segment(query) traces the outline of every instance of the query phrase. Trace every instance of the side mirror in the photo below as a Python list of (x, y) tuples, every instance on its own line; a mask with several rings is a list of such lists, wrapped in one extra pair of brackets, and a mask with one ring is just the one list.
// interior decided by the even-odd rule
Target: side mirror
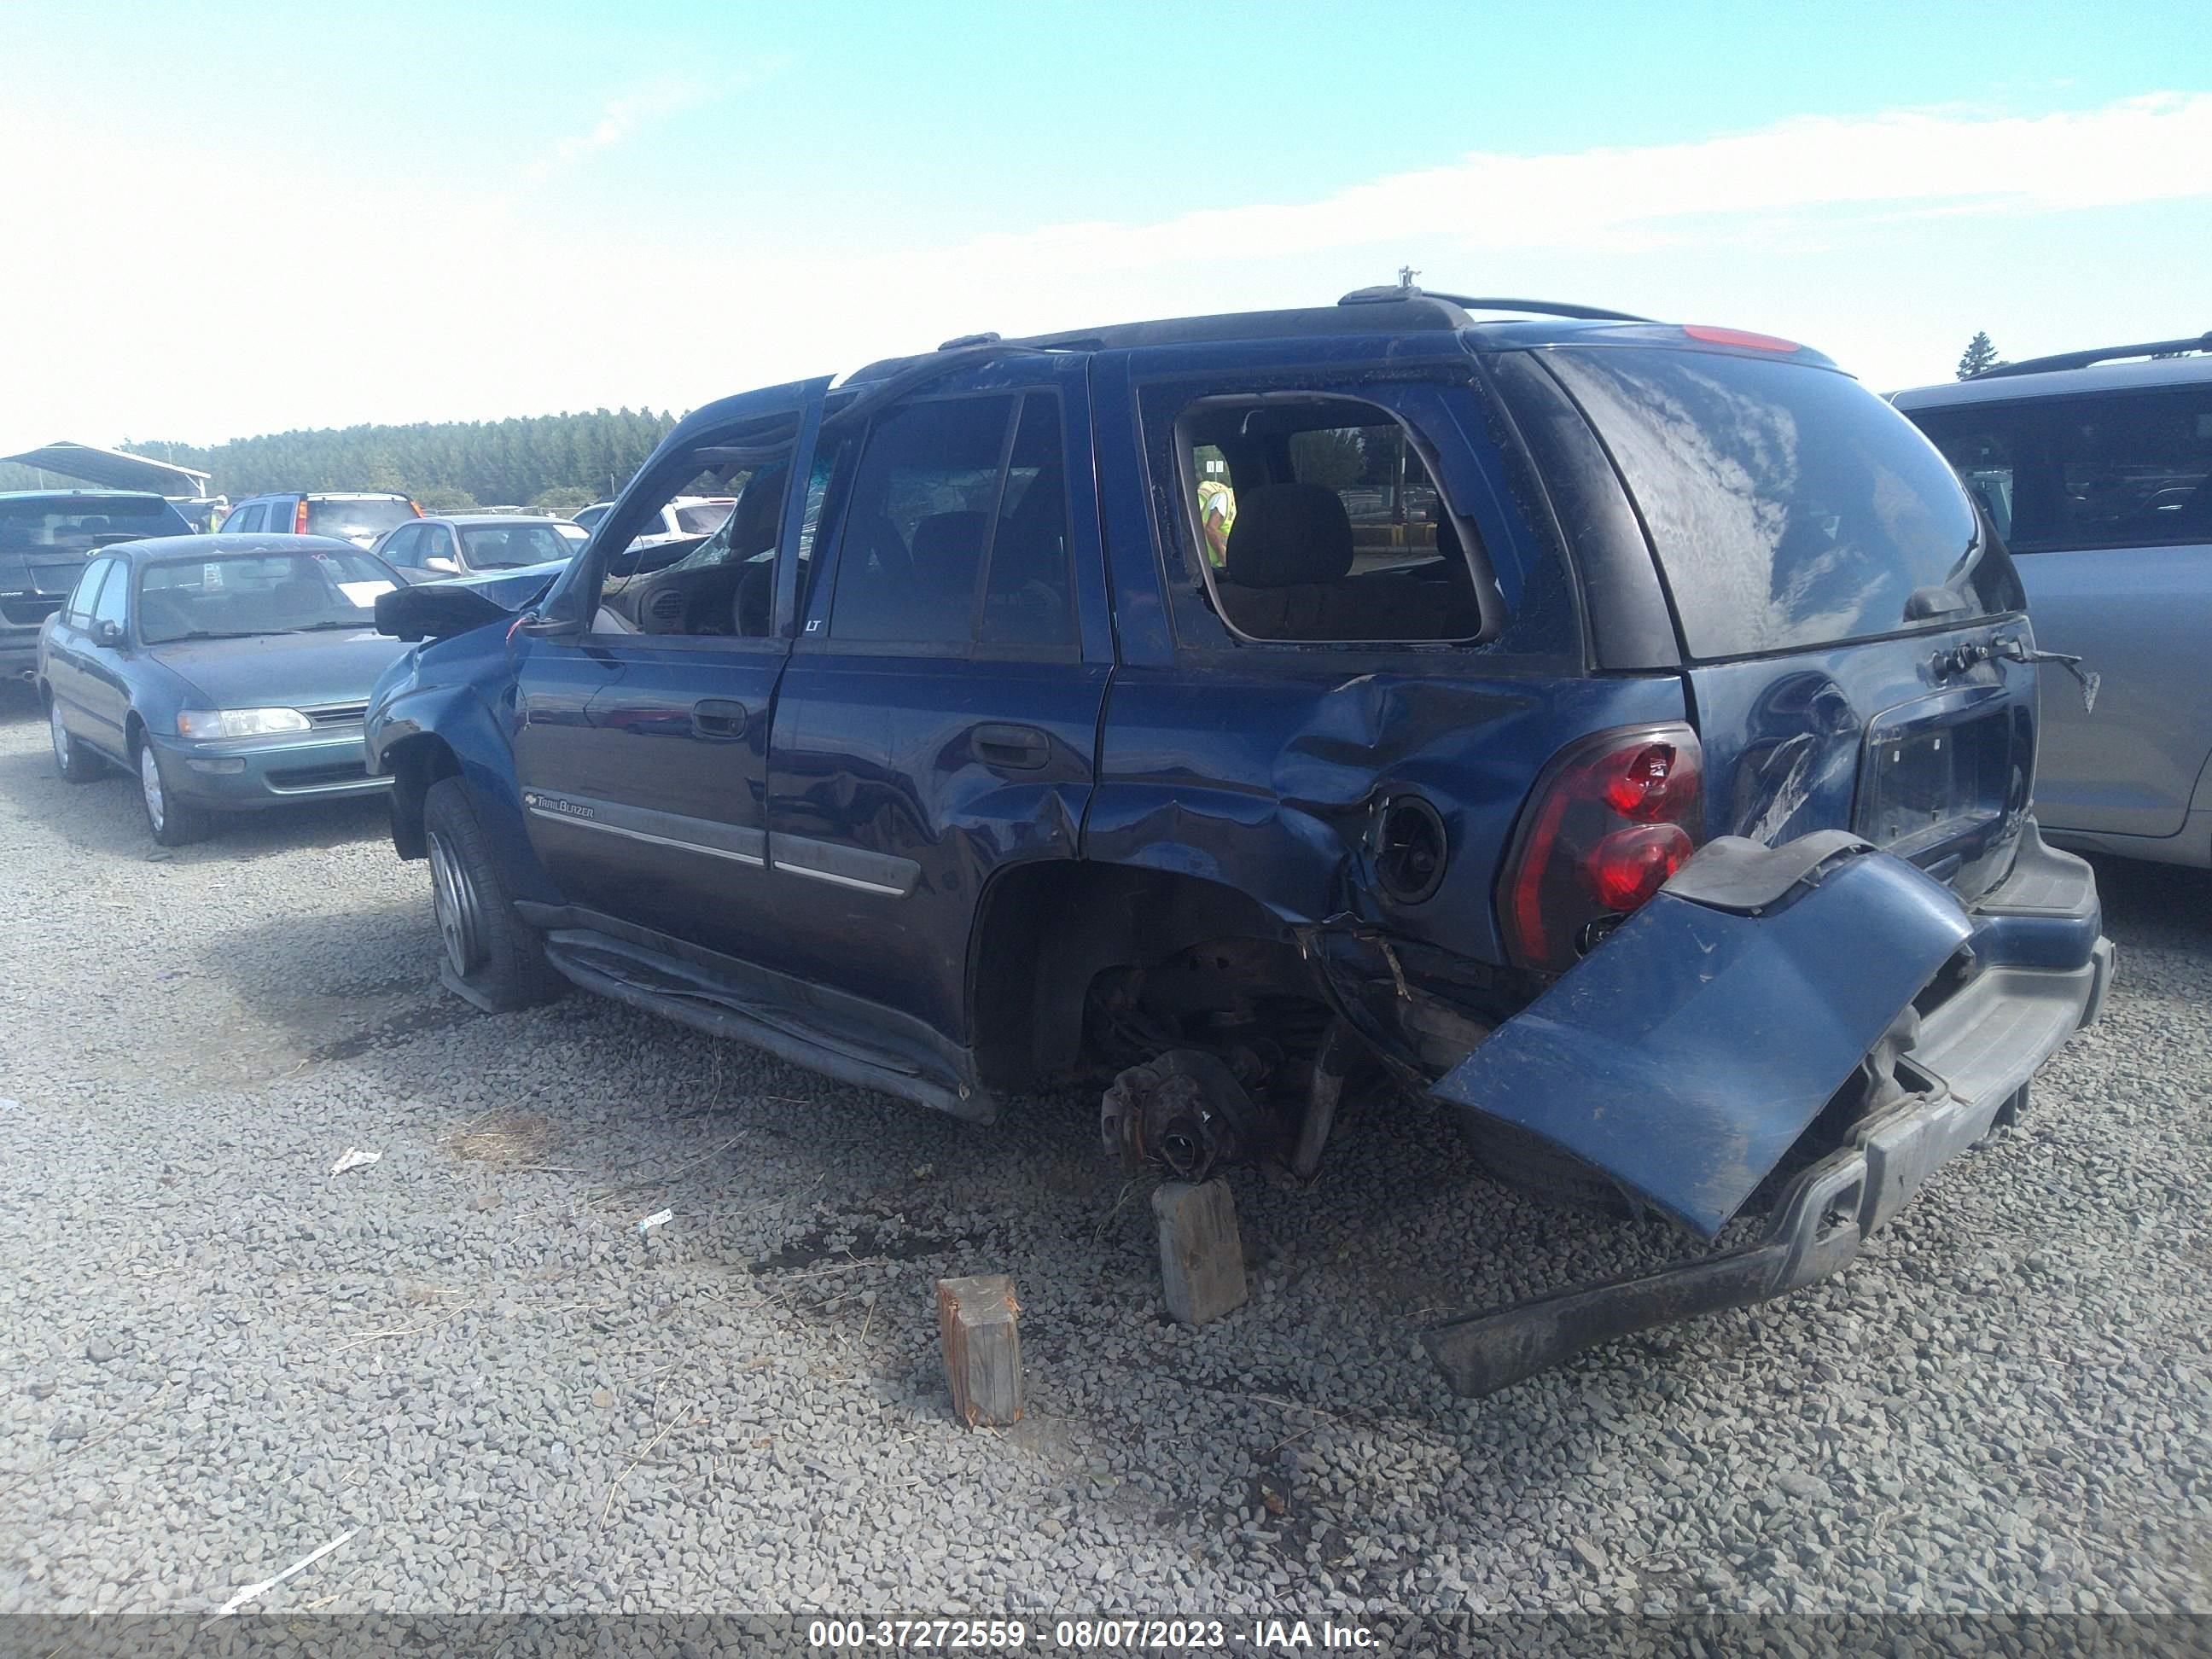
[(101, 620), (94, 625), (94, 637), (97, 643), (105, 647), (118, 647), (124, 644), (125, 636), (122, 624), (112, 620)]

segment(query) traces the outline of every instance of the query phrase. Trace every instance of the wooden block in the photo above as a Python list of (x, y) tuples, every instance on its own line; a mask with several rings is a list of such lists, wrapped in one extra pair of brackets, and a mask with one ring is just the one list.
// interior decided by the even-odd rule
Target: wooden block
[(1011, 1276), (980, 1275), (938, 1280), (938, 1305), (944, 1359), (956, 1416), (969, 1426), (1012, 1425), (1023, 1415), (1023, 1391), (1018, 1328), (1019, 1309)]
[(1249, 1290), (1233, 1198), (1226, 1182), (1216, 1179), (1198, 1185), (1173, 1182), (1162, 1183), (1151, 1200), (1159, 1223), (1159, 1249), (1166, 1304), (1172, 1318), (1185, 1324), (1200, 1325), (1228, 1313), (1248, 1300)]

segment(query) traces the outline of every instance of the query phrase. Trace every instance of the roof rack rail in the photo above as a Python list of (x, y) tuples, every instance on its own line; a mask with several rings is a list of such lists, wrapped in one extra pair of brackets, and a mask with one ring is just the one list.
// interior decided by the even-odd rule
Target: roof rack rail
[(2212, 331), (2202, 336), (2123, 345), (2050, 356), (1996, 366), (1968, 378), (1974, 380), (2008, 377), (2028, 374), (2084, 368), (2103, 362), (2124, 358), (2178, 356), (2190, 351), (2212, 352)]
[(1515, 298), (1468, 296), (1422, 289), (1404, 283), (1359, 289), (1342, 296), (1337, 303), (1343, 306), (1387, 303), (1425, 298), (1456, 306), (1466, 311), (1503, 311), (1582, 319), (1646, 323), (1655, 319), (1620, 311), (1579, 304)]

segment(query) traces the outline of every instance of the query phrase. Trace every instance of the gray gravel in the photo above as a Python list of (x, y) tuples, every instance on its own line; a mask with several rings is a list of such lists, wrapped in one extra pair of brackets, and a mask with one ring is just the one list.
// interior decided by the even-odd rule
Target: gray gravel
[[(1546, 1211), (1480, 1181), (1437, 1115), (1409, 1106), (1352, 1110), (1317, 1191), (1238, 1188), (1256, 1295), (1244, 1310), (1200, 1331), (1163, 1322), (1146, 1198), (1103, 1164), (1087, 1099), (1037, 1101), (998, 1130), (979, 1132), (582, 996), (526, 1015), (484, 1018), (436, 989), (424, 875), (392, 856), (374, 803), (243, 823), (204, 848), (154, 853), (125, 781), (71, 788), (52, 777), (36, 710), (11, 691), (0, 718), (0, 1611), (209, 1608), (352, 1528), (350, 1539), (255, 1605), (355, 1610), (1220, 1611), (2212, 1608), (2212, 1483), (2208, 1483), (2212, 885), (2200, 874), (2103, 866), (2122, 975), (2103, 1026), (2063, 1051), (2021, 1128), (1953, 1170), (1843, 1277), (1788, 1302), (1620, 1344), (1482, 1402), (1451, 1396), (1414, 1345), (1424, 1316), (1663, 1256), (1665, 1233)], [(1021, 1287), (1030, 1416), (1012, 1431), (967, 1433), (951, 1422), (935, 1352), (934, 1279), (1007, 1270)], [(383, 1156), (333, 1178), (349, 1146)]]

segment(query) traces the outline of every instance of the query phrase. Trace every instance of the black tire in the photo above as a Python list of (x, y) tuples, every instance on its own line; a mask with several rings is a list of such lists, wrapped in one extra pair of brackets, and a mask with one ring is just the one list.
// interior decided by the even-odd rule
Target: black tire
[(1524, 1128), (1481, 1113), (1463, 1109), (1456, 1113), (1463, 1137), (1486, 1172), (1505, 1185), (1559, 1206), (1614, 1218), (1628, 1218), (1635, 1210), (1617, 1184), (1595, 1167)]
[(132, 757), (138, 776), (140, 801), (151, 836), (160, 847), (177, 848), (204, 841), (214, 832), (215, 818), (208, 810), (177, 797), (157, 747), (141, 738), (133, 742)]
[(55, 772), (64, 781), (75, 784), (84, 784), (98, 778), (107, 769), (100, 757), (71, 736), (61, 724), (58, 702), (49, 698), (47, 707), (51, 741)]
[(423, 818), (428, 854), (431, 866), (434, 912), (441, 933), (443, 981), (475, 1006), (490, 1013), (519, 1010), (550, 1001), (564, 993), (568, 984), (547, 962), (538, 933), (517, 915), (461, 778), (445, 778), (432, 785), (425, 796)]

